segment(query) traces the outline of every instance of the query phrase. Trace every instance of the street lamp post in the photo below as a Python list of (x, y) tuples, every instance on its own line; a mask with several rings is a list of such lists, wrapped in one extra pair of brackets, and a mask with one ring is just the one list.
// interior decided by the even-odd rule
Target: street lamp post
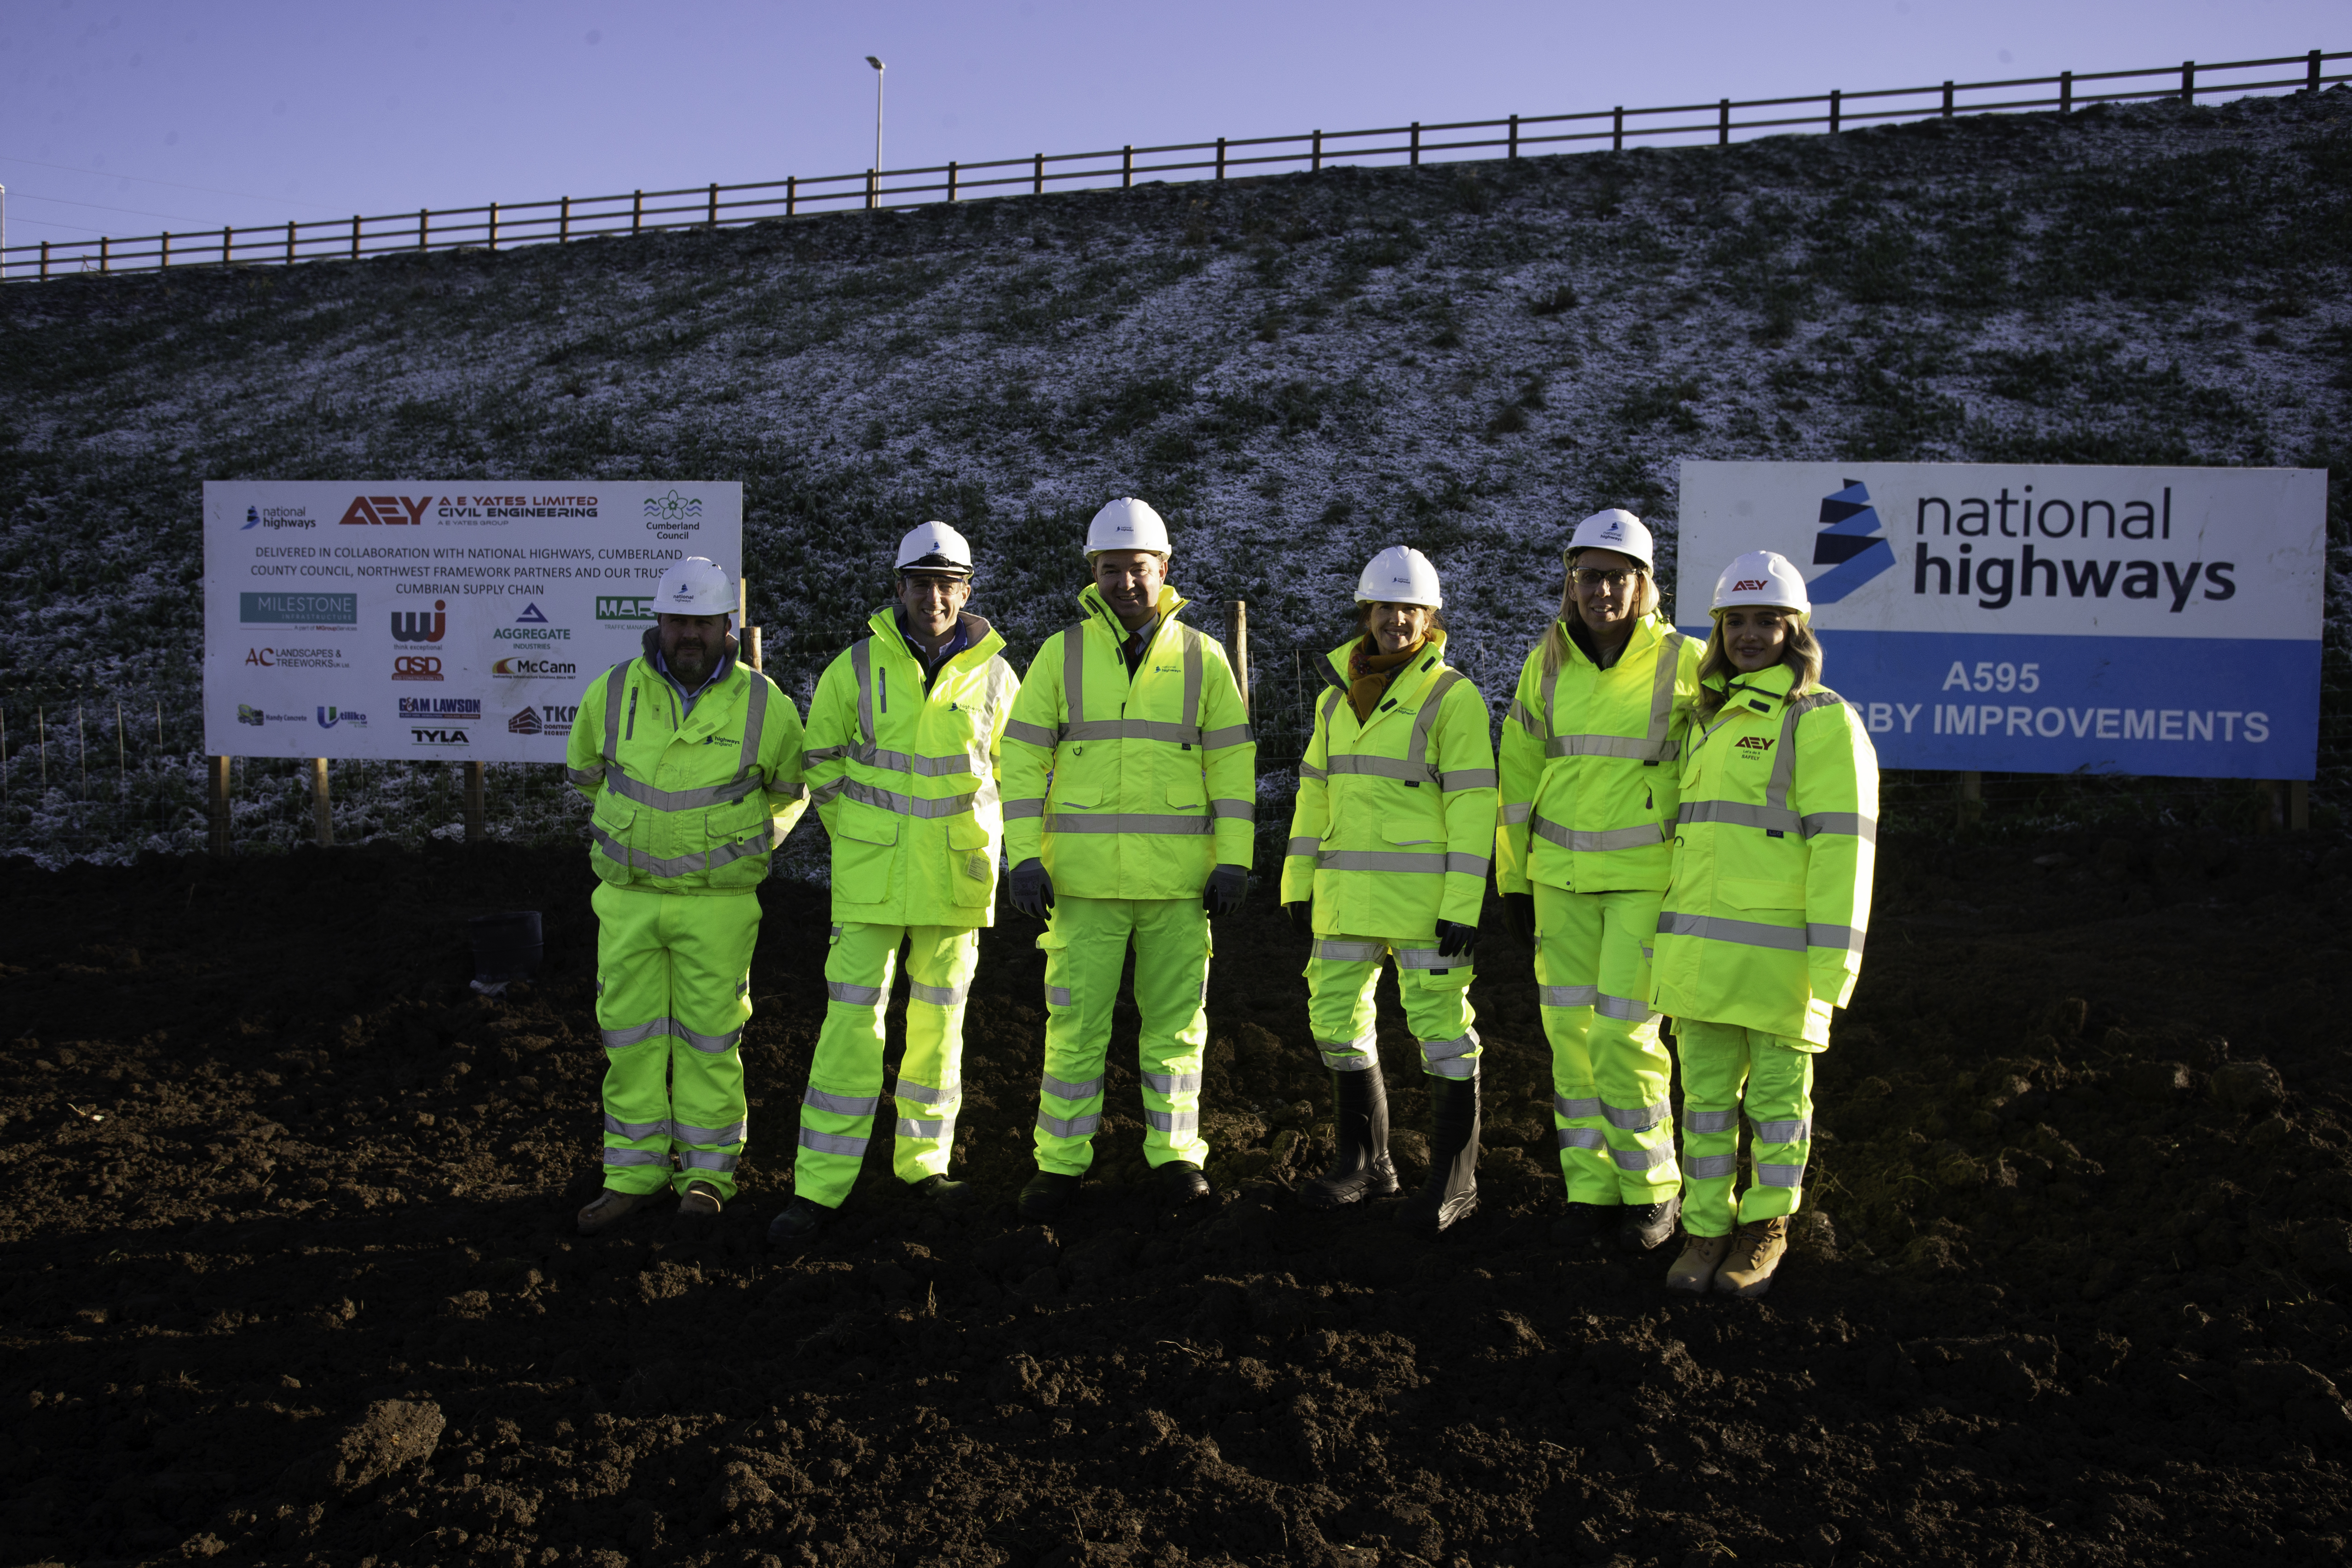
[(878, 206), (879, 186), (882, 159), (883, 99), (885, 63), (877, 57), (869, 55), (865, 58), (877, 74), (877, 104), (875, 135), (875, 149), (869, 189), (869, 207)]

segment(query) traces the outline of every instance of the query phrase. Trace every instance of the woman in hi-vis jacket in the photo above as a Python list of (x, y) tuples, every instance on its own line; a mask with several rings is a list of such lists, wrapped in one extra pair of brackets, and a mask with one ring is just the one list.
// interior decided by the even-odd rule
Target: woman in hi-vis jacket
[(1310, 1026), (1332, 1079), (1338, 1142), (1332, 1167), (1300, 1191), (1307, 1205), (1323, 1210), (1396, 1193), (1399, 1184), (1387, 1149), (1389, 1117), (1375, 1036), (1374, 988), (1385, 960), (1394, 957), (1401, 1001), (1420, 1049), (1433, 1116), (1427, 1181), (1397, 1216), (1406, 1227), (1434, 1236), (1475, 1211), (1481, 1049), (1466, 995), (1496, 818), (1496, 766), (1486, 702), (1470, 680), (1445, 664), (1441, 585), (1433, 564), (1416, 550), (1391, 546), (1367, 565), (1358, 585), (1359, 632), (1329, 654), (1328, 679), (1300, 773), (1280, 893), (1296, 930), (1315, 939), (1308, 966)]
[[(1738, 556), (1717, 583), (1696, 717), (1683, 764), (1671, 885), (1658, 924), (1651, 1004), (1674, 1018), (1683, 1089), (1685, 1248), (1668, 1274), (1669, 1289), (1763, 1296), (1786, 1252), (1788, 1217), (1799, 1209), (1811, 1138), (1812, 1056), (1828, 1047), (1832, 1013), (1850, 999), (1860, 966), (1871, 900), (1878, 789), (1877, 761), (1862, 716), (1818, 681), (1822, 663), (1804, 582), (1790, 562), (1769, 551)], [(1751, 1182), (1735, 1195), (1741, 1110), (1750, 1124)]]

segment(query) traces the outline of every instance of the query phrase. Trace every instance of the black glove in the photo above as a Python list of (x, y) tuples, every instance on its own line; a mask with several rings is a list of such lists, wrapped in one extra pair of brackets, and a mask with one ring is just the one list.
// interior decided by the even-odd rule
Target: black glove
[(1480, 936), (1477, 926), (1440, 920), (1435, 924), (1439, 955), (1444, 958), (1466, 957), (1471, 954)]
[(1534, 900), (1531, 893), (1505, 893), (1501, 897), (1506, 927), (1514, 939), (1533, 949), (1536, 938)]
[(1054, 903), (1053, 887), (1040, 859), (1032, 858), (1013, 868), (1009, 880), (1013, 905), (1020, 911), (1042, 922), (1048, 921)]
[(1302, 938), (1312, 938), (1311, 903), (1305, 901), (1287, 903), (1284, 908), (1294, 933)]
[(1237, 911), (1242, 906), (1248, 888), (1249, 877), (1245, 867), (1220, 863), (1213, 869), (1204, 889), (1204, 906), (1213, 915), (1226, 915)]

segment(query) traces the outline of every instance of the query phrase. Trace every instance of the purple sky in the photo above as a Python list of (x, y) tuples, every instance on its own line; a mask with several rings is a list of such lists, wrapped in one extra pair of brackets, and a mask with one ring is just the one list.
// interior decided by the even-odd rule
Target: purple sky
[(1039, 0), (819, 6), (754, 0), (668, 4), (427, 0), (369, 6), (243, 0), (10, 0), (0, 7), (0, 167), (9, 245), (339, 216), (858, 171), (871, 162), (875, 81), (864, 55), (888, 63), (885, 163), (894, 166), (1213, 138), (1822, 91), (2264, 57), (2352, 47), (2343, 0), (1824, 0), (1796, 5), (1702, 0), (1669, 5), (1353, 0), (1343, 5), (1210, 0), (1150, 7)]

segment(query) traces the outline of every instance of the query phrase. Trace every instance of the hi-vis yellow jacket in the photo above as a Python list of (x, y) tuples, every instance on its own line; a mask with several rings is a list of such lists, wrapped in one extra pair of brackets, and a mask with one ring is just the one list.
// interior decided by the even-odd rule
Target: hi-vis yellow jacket
[(1305, 756), (1282, 876), (1282, 902), (1313, 901), (1313, 927), (1318, 934), (1376, 937), (1393, 942), (1429, 942), (1439, 919), (1474, 926), (1478, 922), (1496, 821), (1496, 767), (1486, 702), (1471, 681), (1444, 662), (1444, 631), (1433, 630), (1417, 658), (1399, 668), (1369, 721), (1360, 723), (1346, 696), (1354, 637), (1328, 654), (1330, 689), (1322, 698)]
[(771, 854), (805, 809), (807, 794), (801, 781), (802, 725), (794, 704), (764, 676), (736, 660), (734, 638), (728, 638), (727, 666), (686, 714), (675, 686), (652, 665), (655, 633), (647, 632), (645, 656), (614, 666), (584, 691), (567, 741), (567, 776), (592, 801), (592, 866), (602, 881), (677, 894), (748, 893), (768, 874)]
[(1876, 754), (1860, 716), (1835, 693), (1819, 689), (1788, 702), (1794, 672), (1785, 664), (1729, 680), (1726, 704), (1704, 729), (1696, 725), (1683, 767), (1671, 885), (1659, 921), (1653, 969), (1653, 1007), (1675, 1016), (1741, 1026), (1826, 1047), (1832, 1011), (1847, 1004), (1859, 971), (1872, 893), (1878, 792)]
[(805, 779), (832, 843), (832, 920), (837, 923), (973, 927), (992, 924), (1002, 822), (998, 795), (999, 742), (1010, 719), (1017, 681), (1000, 654), (1004, 639), (977, 616), (961, 617), (971, 645), (941, 666), (927, 695), (922, 670), (887, 606), (870, 617), (872, 633), (833, 659), (821, 678), (810, 710), (803, 763)]
[(1129, 635), (1092, 584), (1079, 596), (1084, 619), (1048, 638), (1022, 681), (1009, 728), (1003, 768), (1007, 860), (1013, 865), (1040, 857), (1057, 893), (1085, 898), (1160, 900), (1200, 896), (1213, 865), (1252, 863), (1255, 745), (1223, 646), (1175, 619), (1187, 602), (1163, 584), (1159, 602), (1160, 621), (1131, 679), (1121, 649)]
[(1677, 762), (1688, 728), (1701, 646), (1653, 615), (1642, 620), (1616, 662), (1603, 671), (1569, 637), (1567, 657), (1549, 678), (1544, 672), (1542, 643), (1529, 653), (1503, 724), (1500, 752), (1500, 825), (1496, 837), (1496, 884), (1501, 893), (1526, 893), (1533, 882), (1584, 892), (1664, 890), (1678, 793)]

